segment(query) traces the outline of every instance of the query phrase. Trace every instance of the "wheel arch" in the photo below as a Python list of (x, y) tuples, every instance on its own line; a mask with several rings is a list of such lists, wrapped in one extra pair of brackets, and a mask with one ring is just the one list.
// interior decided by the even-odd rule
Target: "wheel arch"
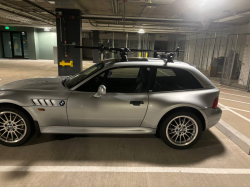
[(17, 108), (26, 114), (27, 114), (27, 115), (30, 119), (32, 122), (33, 124), (34, 122), (34, 120), (32, 116), (31, 116), (29, 112), (22, 107), (16, 104), (10, 103), (4, 102), (6, 103), (0, 103), (0, 107), (3, 107), (4, 106)]
[(163, 115), (159, 122), (157, 126), (157, 133), (159, 133), (159, 130), (163, 120), (169, 115), (174, 113), (182, 111), (182, 112), (185, 111), (194, 113), (194, 114), (198, 116), (201, 121), (202, 125), (202, 131), (205, 131), (206, 127), (206, 121), (204, 116), (198, 109), (191, 107), (187, 106), (189, 107), (184, 106), (186, 107), (178, 107), (170, 110)]

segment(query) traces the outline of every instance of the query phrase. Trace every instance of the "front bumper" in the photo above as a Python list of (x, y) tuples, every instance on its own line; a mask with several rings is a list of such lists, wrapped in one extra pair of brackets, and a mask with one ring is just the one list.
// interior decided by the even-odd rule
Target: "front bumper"
[(218, 107), (216, 109), (212, 108), (208, 108), (208, 109), (202, 111), (205, 113), (206, 117), (206, 130), (212, 127), (217, 124), (220, 119), (222, 114), (222, 110)]

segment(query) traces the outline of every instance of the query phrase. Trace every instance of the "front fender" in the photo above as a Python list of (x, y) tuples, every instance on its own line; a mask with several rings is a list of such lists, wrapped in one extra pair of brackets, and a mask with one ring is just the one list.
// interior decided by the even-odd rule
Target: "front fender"
[(28, 97), (24, 94), (13, 91), (9, 91), (5, 90), (7, 91), (0, 91), (0, 104), (3, 103), (7, 103), (14, 104), (20, 106), (32, 106), (32, 103)]

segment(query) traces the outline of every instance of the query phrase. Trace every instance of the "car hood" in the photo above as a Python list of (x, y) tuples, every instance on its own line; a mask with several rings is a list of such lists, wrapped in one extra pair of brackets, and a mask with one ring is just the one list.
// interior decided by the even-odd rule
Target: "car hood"
[(65, 77), (50, 77), (48, 78), (38, 78), (21, 80), (8, 83), (0, 87), (1, 90), (58, 90), (63, 90), (68, 89), (64, 87), (61, 82), (64, 78)]

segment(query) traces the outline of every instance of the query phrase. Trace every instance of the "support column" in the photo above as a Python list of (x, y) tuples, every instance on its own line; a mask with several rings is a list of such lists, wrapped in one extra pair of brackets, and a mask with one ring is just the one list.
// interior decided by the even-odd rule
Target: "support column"
[[(93, 33), (93, 47), (98, 47), (99, 45), (99, 32), (98, 30), (94, 30)], [(93, 56), (93, 63), (98, 63), (99, 61), (99, 51), (97, 49), (93, 49), (95, 50), (92, 50)]]
[(126, 48), (128, 48), (128, 31), (126, 34)]
[[(151, 34), (150, 36), (149, 47), (150, 50), (154, 50), (155, 42), (155, 34)], [(148, 54), (149, 57), (154, 57), (154, 52), (149, 52), (149, 56)]]
[[(115, 41), (114, 36), (114, 32), (113, 30), (113, 34), (112, 45), (113, 49), (114, 47), (114, 42), (115, 44), (114, 39)], [(116, 57), (115, 56), (113, 52), (112, 54), (112, 58)]]
[[(138, 34), (138, 48), (140, 51), (141, 47), (141, 34)], [(138, 52), (138, 57), (141, 57), (142, 52)]]
[[(74, 48), (74, 45), (81, 46), (82, 44), (82, 23), (81, 19), (74, 18), (76, 17), (74, 16), (81, 16), (81, 11), (76, 9), (62, 9), (58, 8), (60, 9), (56, 9), (57, 14), (61, 15), (62, 17), (56, 19), (57, 42), (58, 64), (58, 72), (59, 76), (65, 76), (72, 75), (78, 73), (82, 71), (82, 49), (78, 49)], [(68, 62), (73, 61), (73, 67), (67, 66), (62, 67), (59, 63), (63, 61)]]
[(33, 60), (39, 59), (38, 41), (38, 38), (37, 33), (35, 28), (28, 28), (27, 31), (27, 37), (28, 47), (29, 59), (35, 59)]

